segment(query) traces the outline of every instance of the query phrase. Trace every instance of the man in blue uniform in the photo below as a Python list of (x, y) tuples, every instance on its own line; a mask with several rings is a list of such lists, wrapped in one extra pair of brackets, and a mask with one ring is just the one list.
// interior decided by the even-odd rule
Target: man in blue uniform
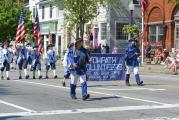
[(3, 61), (3, 67), (1, 69), (1, 78), (3, 81), (4, 78), (3, 73), (6, 67), (6, 79), (9, 80), (10, 80), (9, 75), (10, 68), (11, 58), (10, 51), (8, 49), (8, 44), (7, 43), (3, 43), (5, 44), (1, 47), (3, 47), (2, 53), (3, 51), (2, 55), (3, 53), (3, 59), (2, 57)]
[(140, 55), (140, 51), (136, 44), (137, 42), (138, 41), (134, 38), (133, 37), (130, 41), (129, 39), (130, 44), (126, 50), (125, 56), (126, 66), (127, 71), (126, 72), (126, 85), (129, 86), (130, 86), (129, 80), (130, 76), (131, 73), (134, 72), (135, 78), (138, 86), (141, 86), (143, 83), (143, 81), (140, 81), (139, 70), (139, 63), (138, 58)]
[(26, 44), (27, 53), (26, 51), (27, 60), (25, 66), (26, 64), (26, 68), (27, 68), (28, 64), (31, 71), (32, 69), (32, 50), (31, 43), (30, 42)]
[(57, 78), (56, 71), (56, 62), (57, 60), (55, 52), (53, 49), (53, 45), (51, 44), (50, 43), (47, 47), (48, 52), (47, 50), (46, 66), (46, 77), (48, 80), (48, 72), (51, 66), (52, 71), (53, 69), (54, 78)]
[(82, 99), (85, 100), (89, 98), (91, 96), (87, 93), (87, 89), (86, 72), (86, 63), (88, 62), (87, 59), (87, 55), (85, 51), (84, 53), (84, 49), (82, 47), (82, 40), (79, 38), (78, 38), (75, 43), (75, 49), (72, 51), (68, 53), (67, 61), (68, 67), (69, 71), (70, 69), (71, 76), (70, 93), (72, 99), (77, 99), (76, 96), (76, 86), (78, 79), (80, 79), (82, 92)]
[(33, 75), (33, 79), (37, 79), (35, 77), (35, 72), (37, 69), (38, 72), (38, 76), (40, 80), (42, 78), (41, 71), (41, 61), (40, 57), (41, 57), (39, 53), (38, 52), (37, 47), (38, 49), (38, 46), (34, 46), (33, 48), (32, 55), (32, 61)]
[(70, 76), (70, 73), (68, 68), (67, 65), (67, 61), (68, 53), (72, 52), (74, 49), (74, 43), (70, 43), (68, 46), (68, 48), (64, 56), (63, 63), (64, 68), (65, 66), (64, 71), (64, 78), (62, 82), (62, 86), (65, 87), (66, 85), (65, 80), (66, 82), (66, 78), (67, 80)]
[(27, 62), (28, 64), (27, 59), (28, 56), (27, 55), (28, 51), (26, 47), (25, 48), (25, 43), (23, 42), (20, 43), (18, 43), (16, 47), (17, 47), (17, 63), (19, 67), (19, 79), (22, 79), (22, 70), (24, 67), (24, 72), (26, 80), (27, 78), (28, 80), (29, 76), (27, 73)]
[(13, 50), (13, 45), (14, 44), (10, 43), (8, 50), (10, 54), (10, 62), (11, 60), (10, 64), (10, 68), (13, 69), (13, 59), (14, 55)]

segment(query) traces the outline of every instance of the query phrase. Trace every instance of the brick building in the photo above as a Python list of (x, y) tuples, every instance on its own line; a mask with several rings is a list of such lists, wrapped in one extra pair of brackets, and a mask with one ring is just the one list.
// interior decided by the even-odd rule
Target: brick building
[(146, 12), (145, 10), (144, 25), (145, 23), (144, 32), (145, 30), (144, 37), (144, 43), (149, 42), (155, 47), (168, 48), (166, 49), (170, 50), (173, 48), (179, 48), (179, 6), (176, 6), (176, 2), (168, 3), (167, 0), (148, 0), (147, 7)]

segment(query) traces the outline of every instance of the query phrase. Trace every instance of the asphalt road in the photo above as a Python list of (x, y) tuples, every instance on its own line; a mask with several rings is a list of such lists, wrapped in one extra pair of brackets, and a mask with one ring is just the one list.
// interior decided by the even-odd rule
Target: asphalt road
[(141, 87), (137, 87), (134, 80), (134, 77), (131, 78), (132, 86), (130, 87), (126, 87), (123, 81), (97, 82), (88, 81), (88, 90), (92, 98), (86, 101), (81, 100), (81, 93), (80, 84), (77, 90), (77, 100), (72, 100), (69, 96), (69, 80), (67, 80), (67, 87), (61, 87), (62, 75), (62, 69), (58, 70), (59, 79), (49, 79), (35, 80), (31, 79), (27, 80), (23, 79), (18, 81), (18, 72), (12, 71), (10, 75), (11, 79), (10, 81), (4, 80), (0, 80), (0, 120), (179, 120), (179, 76), (160, 74), (142, 74), (141, 77), (145, 84)]

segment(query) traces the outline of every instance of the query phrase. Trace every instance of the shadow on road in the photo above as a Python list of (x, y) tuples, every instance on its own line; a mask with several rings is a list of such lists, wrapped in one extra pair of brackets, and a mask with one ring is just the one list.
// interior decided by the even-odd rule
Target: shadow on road
[(104, 87), (109, 86), (107, 87), (114, 86), (120, 86), (116, 84), (117, 85), (111, 85), (107, 84), (109, 85), (88, 85), (88, 87)]
[(122, 97), (112, 96), (110, 97), (101, 97), (95, 98), (91, 98), (85, 101), (97, 101), (109, 99), (118, 99)]
[(21, 94), (16, 92), (17, 91), (10, 91), (10, 86), (4, 85), (0, 85), (0, 98), (1, 96), (14, 95), (28, 95), (25, 93)]
[[(17, 119), (23, 116), (8, 116), (6, 117), (0, 117), (0, 120), (12, 120), (16, 119), (19, 120)], [(24, 119), (22, 120), (26, 120), (28, 119)]]

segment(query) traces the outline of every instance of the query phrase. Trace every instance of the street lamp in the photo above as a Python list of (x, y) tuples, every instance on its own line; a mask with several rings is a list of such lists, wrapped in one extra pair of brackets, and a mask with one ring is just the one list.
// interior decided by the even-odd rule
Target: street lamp
[[(133, 15), (135, 7), (135, 4), (134, 6), (133, 1), (131, 1), (129, 5), (130, 15), (130, 25), (133, 25)], [(131, 34), (129, 34), (128, 38), (130, 41), (131, 37)]]

